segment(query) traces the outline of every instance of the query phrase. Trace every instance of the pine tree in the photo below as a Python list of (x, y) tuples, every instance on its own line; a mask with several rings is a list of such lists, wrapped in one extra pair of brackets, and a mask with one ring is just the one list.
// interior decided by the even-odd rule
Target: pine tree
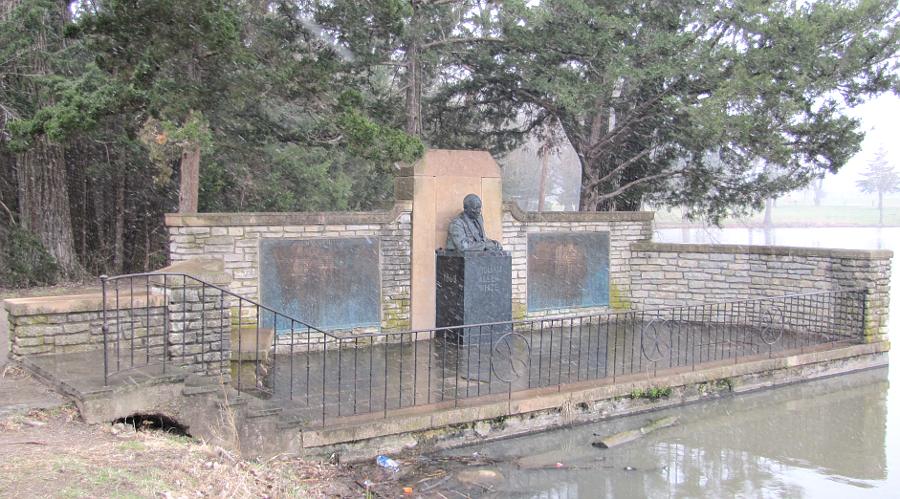
[(879, 222), (879, 226), (883, 226), (883, 195), (900, 191), (900, 176), (889, 162), (887, 155), (887, 151), (881, 146), (870, 163), (868, 168), (862, 175), (863, 178), (857, 181), (857, 185), (860, 190), (865, 193), (876, 193), (878, 198)]

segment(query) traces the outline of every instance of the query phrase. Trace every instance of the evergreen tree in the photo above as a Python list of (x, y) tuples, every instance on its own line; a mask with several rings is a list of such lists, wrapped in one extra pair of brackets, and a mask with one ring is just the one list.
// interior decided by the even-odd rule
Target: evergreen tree
[(874, 193), (878, 195), (879, 226), (883, 226), (883, 195), (900, 191), (900, 177), (888, 160), (886, 151), (883, 147), (878, 150), (868, 169), (862, 175), (863, 178), (857, 181), (857, 185), (860, 190), (865, 193)]
[(842, 110), (880, 92), (900, 89), (897, 73), (898, 9), (894, 0), (794, 3), (742, 0), (730, 2), (700, 0), (628, 1), (547, 0), (541, 3), (505, 1), (497, 21), (503, 42), (456, 55), (460, 77), (433, 96), (434, 117), (445, 129), (448, 146), (483, 139), (488, 131), (528, 132), (551, 118), (560, 124), (582, 163), (580, 210), (638, 209), (642, 200), (688, 207), (690, 213), (716, 220), (730, 211), (760, 209), (764, 200), (804, 185), (821, 173), (837, 171), (859, 149), (862, 136), (855, 120), (842, 115)]

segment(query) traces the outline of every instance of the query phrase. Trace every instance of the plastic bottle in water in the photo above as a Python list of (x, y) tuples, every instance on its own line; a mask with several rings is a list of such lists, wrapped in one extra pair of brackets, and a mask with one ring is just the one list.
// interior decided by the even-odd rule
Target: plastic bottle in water
[(376, 463), (381, 467), (389, 470), (395, 472), (399, 471), (400, 467), (399, 463), (388, 457), (383, 455), (376, 456)]

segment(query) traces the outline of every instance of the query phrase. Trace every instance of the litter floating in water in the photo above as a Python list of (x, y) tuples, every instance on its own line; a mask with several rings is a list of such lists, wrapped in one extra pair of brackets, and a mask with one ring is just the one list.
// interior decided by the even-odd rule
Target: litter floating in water
[(400, 467), (399, 463), (388, 457), (383, 455), (376, 456), (376, 463), (381, 467), (389, 470), (394, 472), (399, 471)]
[(503, 477), (499, 472), (489, 469), (479, 469), (477, 470), (464, 470), (457, 473), (456, 477), (461, 482), (469, 484), (481, 484), (502, 481)]

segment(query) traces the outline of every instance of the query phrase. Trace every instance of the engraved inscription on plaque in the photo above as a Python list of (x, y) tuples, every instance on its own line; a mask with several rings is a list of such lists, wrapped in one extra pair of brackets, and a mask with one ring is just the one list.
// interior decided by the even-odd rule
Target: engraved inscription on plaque
[(481, 293), (490, 294), (495, 294), (500, 292), (500, 279), (504, 273), (504, 269), (499, 263), (492, 262), (479, 269), (479, 278), (476, 285)]
[(592, 233), (541, 233), (529, 234), (528, 241), (527, 301), (529, 311), (568, 308), (574, 308), (609, 305), (609, 235), (606, 231)]
[[(262, 304), (319, 328), (334, 329), (380, 324), (380, 287), (378, 239), (372, 238), (343, 238), (299, 240), (263, 239), (260, 244), (260, 298)], [(277, 327), (280, 331), (291, 328), (289, 321), (279, 319)], [(262, 320), (272, 326), (271, 314), (262, 314)]]

